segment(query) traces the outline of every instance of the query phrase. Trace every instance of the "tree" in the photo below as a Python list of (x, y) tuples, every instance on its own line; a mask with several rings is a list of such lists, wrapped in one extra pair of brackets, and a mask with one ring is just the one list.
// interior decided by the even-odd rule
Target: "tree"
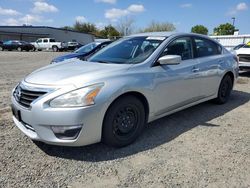
[(232, 24), (228, 23), (224, 24), (222, 24), (217, 27), (214, 28), (214, 34), (217, 35), (233, 35), (235, 30), (235, 28)]
[(173, 31), (177, 29), (175, 27), (174, 24), (167, 22), (160, 23), (158, 22), (152, 21), (147, 27), (141, 30), (141, 32), (154, 32), (169, 31)]
[(65, 26), (60, 28), (63, 28), (61, 29), (70, 30), (74, 30), (74, 28), (70, 26)]
[(129, 17), (124, 17), (126, 18), (123, 18), (119, 20), (116, 28), (122, 37), (123, 36), (124, 36), (132, 34), (134, 27), (133, 28), (134, 22), (135, 22), (133, 18)]
[(107, 25), (109, 26), (105, 26), (104, 29), (103, 29), (99, 32), (99, 36), (103, 37), (104, 38), (110, 38), (120, 36), (120, 33), (111, 25)]
[(205, 26), (201, 25), (197, 25), (193, 27), (192, 27), (191, 31), (192, 33), (196, 33), (206, 35), (208, 34), (208, 30)]
[(83, 23), (76, 21), (73, 27), (73, 30), (81, 32), (91, 33), (93, 34), (97, 34), (98, 32), (98, 30), (94, 24), (88, 23)]

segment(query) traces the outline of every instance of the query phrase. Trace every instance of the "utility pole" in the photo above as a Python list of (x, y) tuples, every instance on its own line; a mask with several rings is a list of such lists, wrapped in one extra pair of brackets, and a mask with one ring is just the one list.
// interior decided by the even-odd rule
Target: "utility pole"
[(233, 26), (235, 26), (235, 22), (236, 18), (234, 17), (232, 17), (233, 22)]

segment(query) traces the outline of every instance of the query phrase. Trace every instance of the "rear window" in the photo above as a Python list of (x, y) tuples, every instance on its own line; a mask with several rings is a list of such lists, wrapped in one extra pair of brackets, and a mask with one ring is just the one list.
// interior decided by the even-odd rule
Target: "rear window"
[(203, 57), (215, 55), (221, 54), (222, 50), (222, 48), (218, 45), (212, 41), (205, 39), (197, 38), (193, 39), (195, 40), (196, 48), (196, 57)]

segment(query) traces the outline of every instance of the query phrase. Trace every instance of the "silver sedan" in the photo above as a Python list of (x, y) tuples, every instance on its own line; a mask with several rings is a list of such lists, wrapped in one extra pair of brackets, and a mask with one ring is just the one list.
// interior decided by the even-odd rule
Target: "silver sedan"
[(123, 38), (102, 49), (86, 61), (76, 60), (68, 60), (61, 63), (47, 66), (35, 71), (26, 77), (13, 89), (12, 100), (13, 119), (17, 127), (25, 134), (32, 139), (50, 144), (70, 146), (81, 146), (96, 143), (101, 141), (112, 146), (121, 147), (132, 143), (142, 132), (146, 123), (192, 106), (212, 99), (219, 104), (223, 104), (227, 102), (238, 74), (238, 66), (237, 57), (229, 52), (218, 43), (203, 35), (179, 33), (161, 33), (147, 33), (134, 35)]

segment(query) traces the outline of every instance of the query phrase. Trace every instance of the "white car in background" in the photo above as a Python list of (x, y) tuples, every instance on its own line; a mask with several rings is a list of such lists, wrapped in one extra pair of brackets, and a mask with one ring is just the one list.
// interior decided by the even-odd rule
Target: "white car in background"
[(239, 69), (241, 70), (250, 71), (250, 44), (247, 44), (242, 47), (236, 50), (235, 49), (235, 54), (238, 56), (239, 60)]
[(47, 50), (51, 49), (56, 52), (56, 51), (60, 51), (64, 50), (67, 46), (67, 45), (61, 42), (56, 42), (56, 40), (52, 38), (40, 38), (34, 42), (33, 42), (30, 44), (34, 45), (35, 49), (38, 50)]

